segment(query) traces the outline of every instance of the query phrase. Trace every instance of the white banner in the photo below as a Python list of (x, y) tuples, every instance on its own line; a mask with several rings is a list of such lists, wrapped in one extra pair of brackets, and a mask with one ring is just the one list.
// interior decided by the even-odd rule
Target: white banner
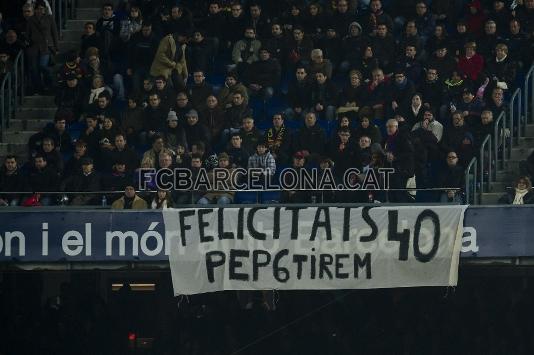
[(163, 211), (170, 265), (175, 295), (204, 293), (225, 290), (302, 289), (354, 289), (456, 285), (464, 214), (467, 206), (398, 206), (349, 208), (327, 207), (273, 207), (168, 209)]

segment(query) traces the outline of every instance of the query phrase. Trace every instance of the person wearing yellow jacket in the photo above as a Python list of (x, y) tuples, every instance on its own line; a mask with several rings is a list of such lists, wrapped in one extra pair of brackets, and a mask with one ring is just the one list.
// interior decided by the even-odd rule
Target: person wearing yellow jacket
[(160, 42), (152, 64), (150, 70), (150, 74), (152, 77), (163, 76), (167, 79), (171, 78), (176, 91), (184, 88), (188, 76), (188, 72), (185, 53), (186, 49), (186, 43), (180, 45), (179, 36), (176, 34), (169, 34), (163, 38)]

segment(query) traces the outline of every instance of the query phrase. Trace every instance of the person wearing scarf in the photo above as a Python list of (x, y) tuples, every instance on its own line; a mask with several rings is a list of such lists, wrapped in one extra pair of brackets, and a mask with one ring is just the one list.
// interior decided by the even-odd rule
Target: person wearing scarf
[(534, 204), (534, 193), (532, 190), (532, 184), (530, 180), (527, 176), (521, 176), (516, 180), (515, 187), (509, 191), (499, 199), (499, 204), (510, 204), (515, 205)]

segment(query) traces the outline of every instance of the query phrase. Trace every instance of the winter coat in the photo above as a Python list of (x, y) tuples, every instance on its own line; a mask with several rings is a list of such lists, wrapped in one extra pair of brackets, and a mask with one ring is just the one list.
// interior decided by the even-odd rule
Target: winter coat
[[(185, 51), (186, 45), (177, 46), (177, 45), (172, 35), (166, 35), (160, 42), (153, 62), (150, 69), (150, 75), (156, 77), (161, 75), (168, 79), (171, 75), (172, 71), (176, 70), (179, 75), (183, 78), (187, 78), (188, 74)], [(179, 61), (175, 62), (177, 51), (181, 51), (181, 55), (178, 55)]]

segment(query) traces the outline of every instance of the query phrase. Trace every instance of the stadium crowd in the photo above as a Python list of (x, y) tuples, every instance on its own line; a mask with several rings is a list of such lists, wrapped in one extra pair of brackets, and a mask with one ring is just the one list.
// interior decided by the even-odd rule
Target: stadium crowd
[[(136, 193), (138, 169), (187, 167), (195, 174), (200, 169), (262, 168), (267, 178), (273, 178), (285, 168), (330, 170), (338, 180), (350, 167), (364, 171), (384, 167), (394, 168), (388, 188), (448, 188), (439, 192), (417, 194), (420, 201), (460, 202), (465, 169), (487, 134), (493, 134), (495, 120), (507, 107), (507, 99), (534, 58), (534, 0), (494, 1), (389, 0), (283, 1), (120, 1), (116, 8), (110, 3), (103, 4), (101, 17), (85, 24), (79, 48), (59, 57), (59, 38), (48, 0), (25, 1), (18, 16), (0, 17), (0, 73), (9, 71), (18, 52), (24, 50), (30, 72), (28, 89), (35, 95), (55, 95), (56, 118), (28, 141), (29, 159), (24, 164), (14, 155), (6, 157), (0, 173), (0, 192), (26, 192), (30, 194), (0, 194), (0, 205), (25, 206), (62, 204), (89, 205), (113, 203), (114, 208), (157, 208), (187, 203), (230, 203), (244, 200), (233, 191), (207, 191)], [(415, 201), (415, 193), (394, 191), (358, 194), (329, 193), (320, 197), (329, 201), (360, 202), (378, 201), (405, 202)], [(264, 199), (300, 203), (314, 201), (316, 196), (310, 191), (285, 191), (278, 197)], [(124, 191), (123, 196), (90, 194), (94, 191)], [(57, 191), (80, 192), (62, 197)]]

